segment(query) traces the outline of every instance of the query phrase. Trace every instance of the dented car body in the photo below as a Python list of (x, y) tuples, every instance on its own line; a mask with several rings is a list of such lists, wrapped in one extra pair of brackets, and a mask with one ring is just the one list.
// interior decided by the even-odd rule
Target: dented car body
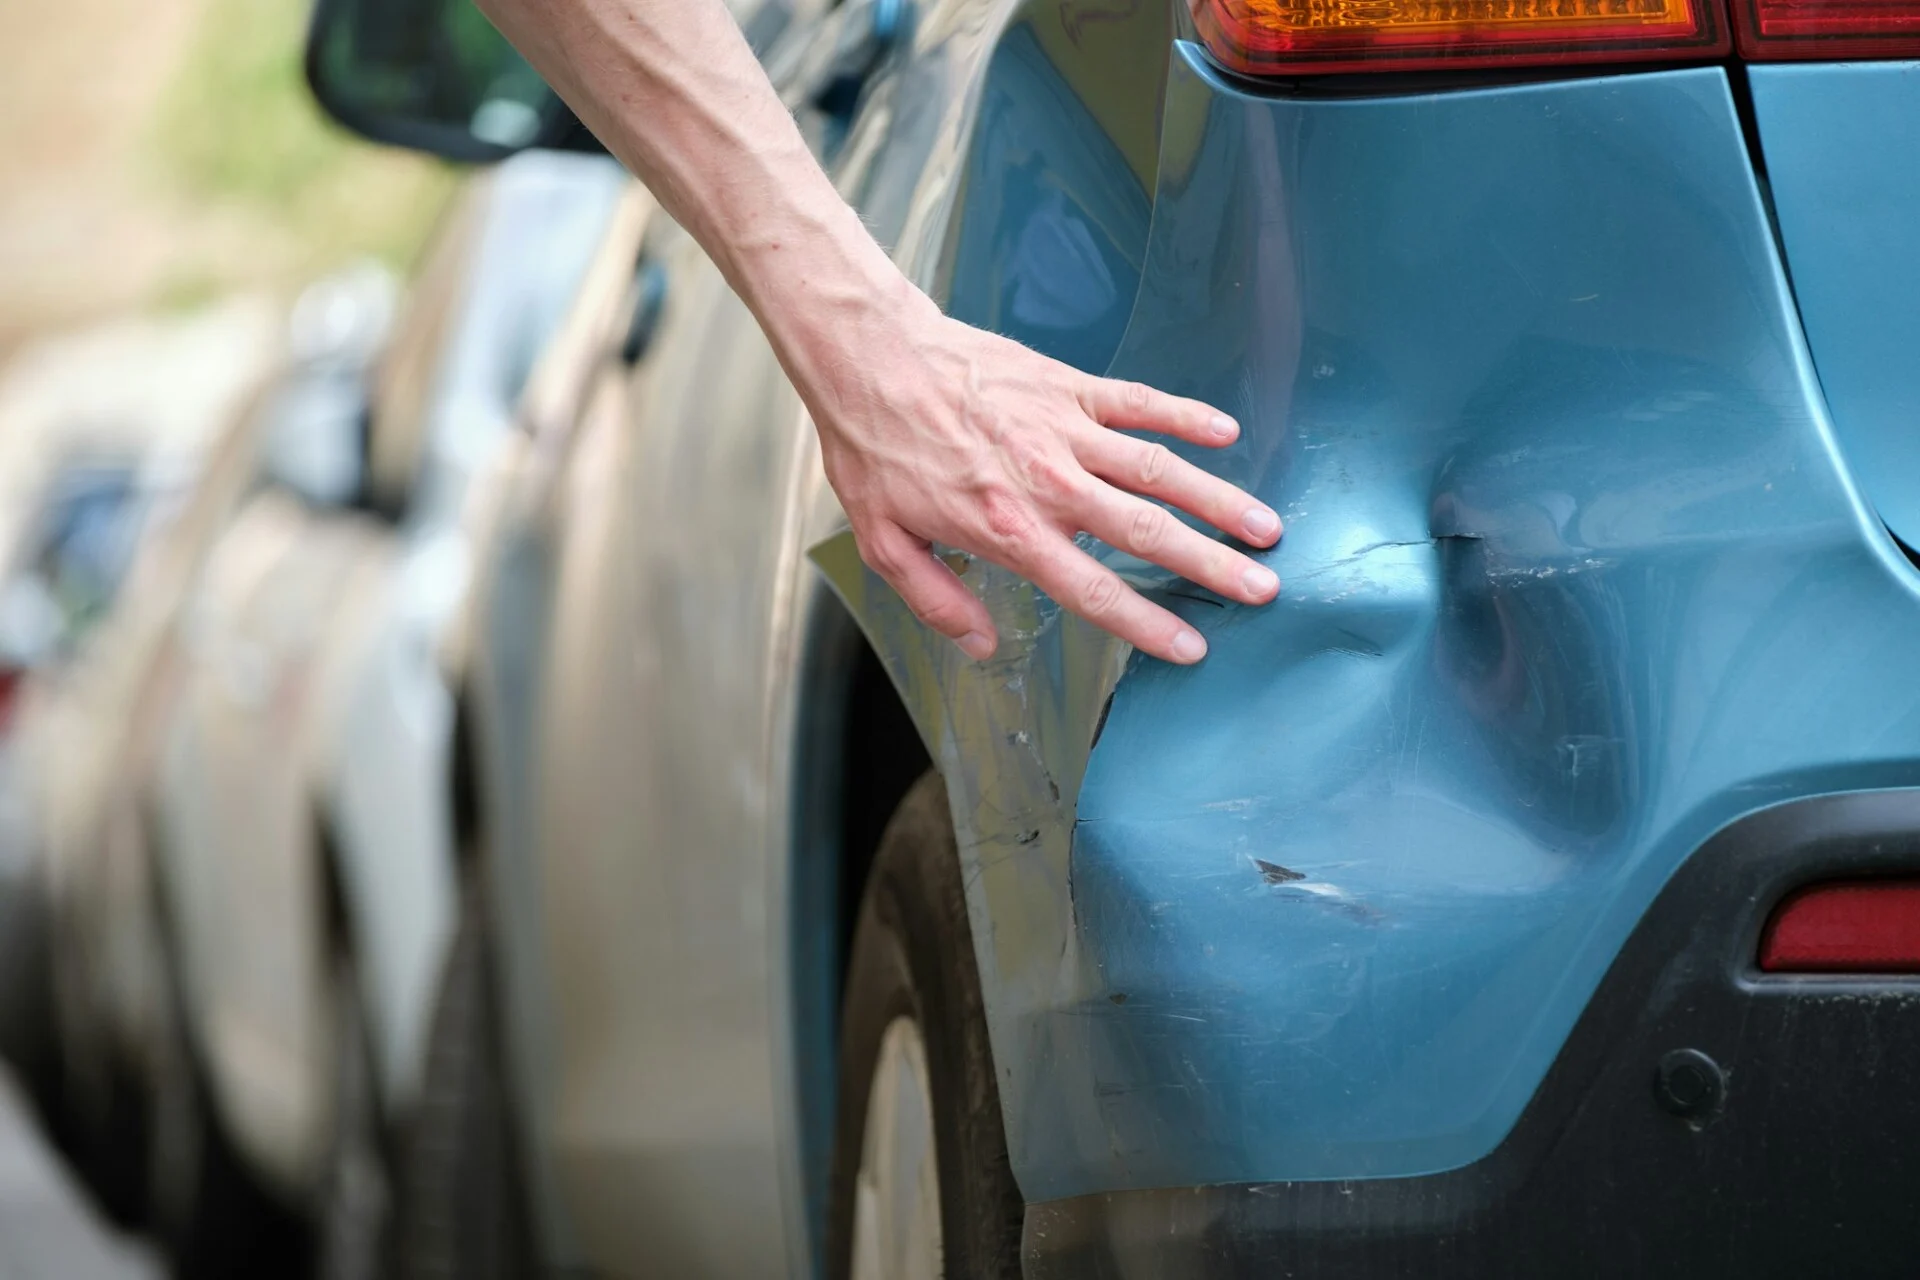
[[(1670, 1274), (1820, 1270), (1895, 1275), (1920, 1246), (1920, 1104), (1893, 1076), (1920, 1048), (1920, 984), (1894, 972), (1806, 975), (1761, 969), (1760, 935), (1782, 897), (1815, 880), (1911, 876), (1920, 863), (1920, 690), (1909, 661), (1920, 579), (1896, 538), (1919, 479), (1904, 434), (1920, 367), (1857, 359), (1857, 327), (1885, 346), (1920, 339), (1920, 251), (1911, 232), (1920, 75), (1910, 67), (1738, 67), (1258, 84), (1222, 71), (1175, 4), (933, 0), (793, 20), (766, 58), (842, 189), (908, 273), (953, 313), (1078, 365), (1217, 403), (1244, 424), (1239, 443), (1203, 461), (1283, 513), (1277, 603), (1243, 608), (1091, 542), (1090, 548), (1206, 634), (1211, 656), (1190, 670), (1146, 660), (991, 564), (954, 560), (1001, 626), (1001, 654), (972, 664), (859, 563), (797, 400), (749, 315), (687, 238), (657, 215), (623, 217), (531, 404), (531, 440), (476, 603), (464, 736), (501, 980), (516, 1122), (547, 1258), (610, 1271), (801, 1275), (819, 1266), (842, 943), (871, 809), (899, 799), (861, 743), (877, 722), (860, 672), (877, 663), (949, 795), (1030, 1276)], [(808, 50), (879, 8), (902, 23), (842, 118), (801, 84)], [(609, 362), (634, 261), (665, 293), (633, 368)], [(1848, 149), (1819, 147), (1819, 114), (1858, 70), (1880, 97)], [(1857, 193), (1832, 236), (1819, 193), (1844, 179)]]
[[(1220, 470), (1284, 514), (1280, 601), (1247, 609), (1108, 553), (1209, 638), (1209, 660), (1188, 671), (1133, 656), (996, 569), (971, 575), (1023, 642), (1006, 659), (975, 667), (927, 632), (839, 546), (825, 552), (928, 734), (953, 792), (1017, 1165), (1037, 1261), (1110, 1250), (1182, 1264), (1244, 1231), (1254, 1257), (1315, 1262), (1328, 1274), (1436, 1274), (1406, 1234), (1450, 1241), (1468, 1274), (1643, 1228), (1645, 1265), (1676, 1267), (1675, 1242), (1647, 1219), (1648, 1184), (1611, 1198), (1583, 1187), (1602, 1151), (1572, 1143), (1563, 1201), (1530, 1205), (1559, 1225), (1533, 1234), (1496, 1210), (1544, 1160), (1507, 1150), (1524, 1115), (1557, 1131), (1584, 1105), (1614, 1124), (1675, 1125), (1655, 1104), (1656, 1064), (1696, 1033), (1778, 1085), (1805, 1074), (1868, 1097), (1887, 1087), (1863, 1044), (1913, 1020), (1913, 985), (1895, 984), (1883, 1014), (1842, 1017), (1805, 988), (1742, 991), (1757, 1022), (1790, 1000), (1852, 1047), (1814, 1050), (1804, 1038), (1623, 1020), (1619, 1040), (1571, 1061), (1568, 1039), (1611, 979), (1654, 999), (1623, 950), (1681, 868), (1723, 840), (1715, 890), (1691, 886), (1705, 945), (1659, 957), (1708, 968), (1711, 988), (1741, 986), (1765, 912), (1787, 885), (1822, 874), (1887, 870), (1888, 811), (1790, 807), (1741, 845), (1739, 818), (1810, 797), (1913, 785), (1920, 726), (1905, 670), (1916, 573), (1853, 484), (1812, 363), (1724, 73), (1698, 70), (1365, 101), (1267, 99), (1244, 93), (1182, 45), (1168, 75), (1157, 184), (1129, 318), (1107, 370), (1226, 406), (1246, 426)], [(965, 232), (953, 296), (991, 321), (1021, 296), (1020, 258), (967, 262)], [(1699, 1261), (1778, 1264), (1782, 1243), (1752, 1202), (1731, 1210)], [(1873, 1167), (1869, 1121), (1820, 1112), (1786, 1125), (1842, 1166)], [(1843, 1177), (1853, 1206), (1820, 1249), (1888, 1225), (1867, 1183)], [(1601, 1076), (1604, 1091), (1563, 1090), (1555, 1116), (1527, 1113), (1552, 1071)], [(1695, 1170), (1653, 1132), (1633, 1169)], [(1707, 1140), (1750, 1150), (1756, 1195), (1769, 1179), (1753, 1133)], [(1805, 849), (1860, 825), (1846, 855)], [(1761, 83), (1785, 112), (1799, 86)], [(1901, 507), (1909, 471), (1880, 477)], [(1002, 72), (1011, 110), (1026, 70)], [(1702, 1234), (1697, 1205), (1673, 1231)], [(1887, 451), (1867, 419), (1862, 447)]]

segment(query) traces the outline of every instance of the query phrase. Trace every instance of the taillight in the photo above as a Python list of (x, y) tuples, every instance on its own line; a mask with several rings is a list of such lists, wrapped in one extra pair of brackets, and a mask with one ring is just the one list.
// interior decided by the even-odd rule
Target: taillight
[(1740, 55), (1751, 60), (1830, 59), (1920, 56), (1920, 0), (1732, 0)]
[(22, 674), (18, 669), (0, 665), (0, 730), (5, 730), (12, 716), (22, 682)]
[(1830, 883), (1803, 889), (1788, 897), (1776, 910), (1761, 938), (1759, 968), (1768, 972), (1920, 973), (1920, 880), (1885, 880)]
[(1722, 56), (1730, 50), (1730, 39), (1719, 14), (1719, 0), (1188, 0), (1199, 35), (1214, 58), (1229, 69), (1247, 75), (1295, 75), (1360, 70), (1407, 70), (1467, 66), (1513, 66)]

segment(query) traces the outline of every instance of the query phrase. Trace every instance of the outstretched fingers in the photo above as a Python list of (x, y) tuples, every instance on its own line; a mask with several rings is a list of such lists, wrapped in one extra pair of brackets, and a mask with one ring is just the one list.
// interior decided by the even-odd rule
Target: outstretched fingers
[(1232, 443), (1239, 435), (1239, 427), (1231, 417), (1202, 402), (1169, 395), (1140, 383), (1089, 377), (1079, 390), (1079, 401), (1088, 416), (1105, 427), (1147, 431), (1170, 435), (1197, 445), (1217, 447)]
[(1050, 530), (1028, 545), (1024, 556), (1012, 567), (1067, 609), (1154, 656), (1179, 664), (1193, 664), (1205, 656), (1208, 647), (1199, 632), (1170, 612), (1144, 599), (1113, 572), (1058, 533)]
[(1106, 485), (1096, 485), (1077, 522), (1088, 532), (1126, 553), (1161, 566), (1223, 596), (1249, 604), (1264, 604), (1276, 595), (1280, 584), (1276, 574), (1247, 556), (1181, 522), (1169, 510)]
[[(1279, 538), (1283, 525), (1275, 512), (1232, 484), (1178, 457), (1163, 445), (1125, 436), (1093, 426), (1076, 433), (1072, 443), (1078, 460), (1090, 473), (1118, 488), (1162, 500), (1235, 537), (1257, 546), (1270, 546)], [(1107, 537), (1103, 532), (1090, 529), (1096, 536)], [(1156, 561), (1179, 572), (1177, 566)]]

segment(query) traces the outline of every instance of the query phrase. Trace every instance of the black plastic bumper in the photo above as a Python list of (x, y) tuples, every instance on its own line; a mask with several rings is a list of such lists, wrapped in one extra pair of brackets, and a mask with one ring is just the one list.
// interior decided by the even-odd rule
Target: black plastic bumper
[(1763, 978), (1752, 966), (1759, 932), (1773, 904), (1807, 880), (1920, 869), (1920, 792), (1883, 792), (1805, 800), (1751, 815), (1718, 834), (1683, 865), (1634, 932), (1512, 1133), (1487, 1157), (1461, 1169), (1418, 1178), (1241, 1185), (1104, 1194), (1029, 1206), (1024, 1232), (1028, 1280), (1162, 1277), (1303, 1277), (1376, 1280), (1392, 1277), (1920, 1277), (1920, 979)]

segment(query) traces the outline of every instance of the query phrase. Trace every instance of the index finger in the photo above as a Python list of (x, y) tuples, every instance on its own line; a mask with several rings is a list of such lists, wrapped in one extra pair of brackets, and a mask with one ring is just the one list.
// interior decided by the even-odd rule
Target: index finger
[(1239, 427), (1231, 417), (1200, 401), (1169, 395), (1137, 382), (1090, 378), (1082, 389), (1079, 399), (1084, 410), (1096, 421), (1108, 427), (1159, 432), (1202, 446), (1219, 447), (1230, 443), (1238, 437)]

